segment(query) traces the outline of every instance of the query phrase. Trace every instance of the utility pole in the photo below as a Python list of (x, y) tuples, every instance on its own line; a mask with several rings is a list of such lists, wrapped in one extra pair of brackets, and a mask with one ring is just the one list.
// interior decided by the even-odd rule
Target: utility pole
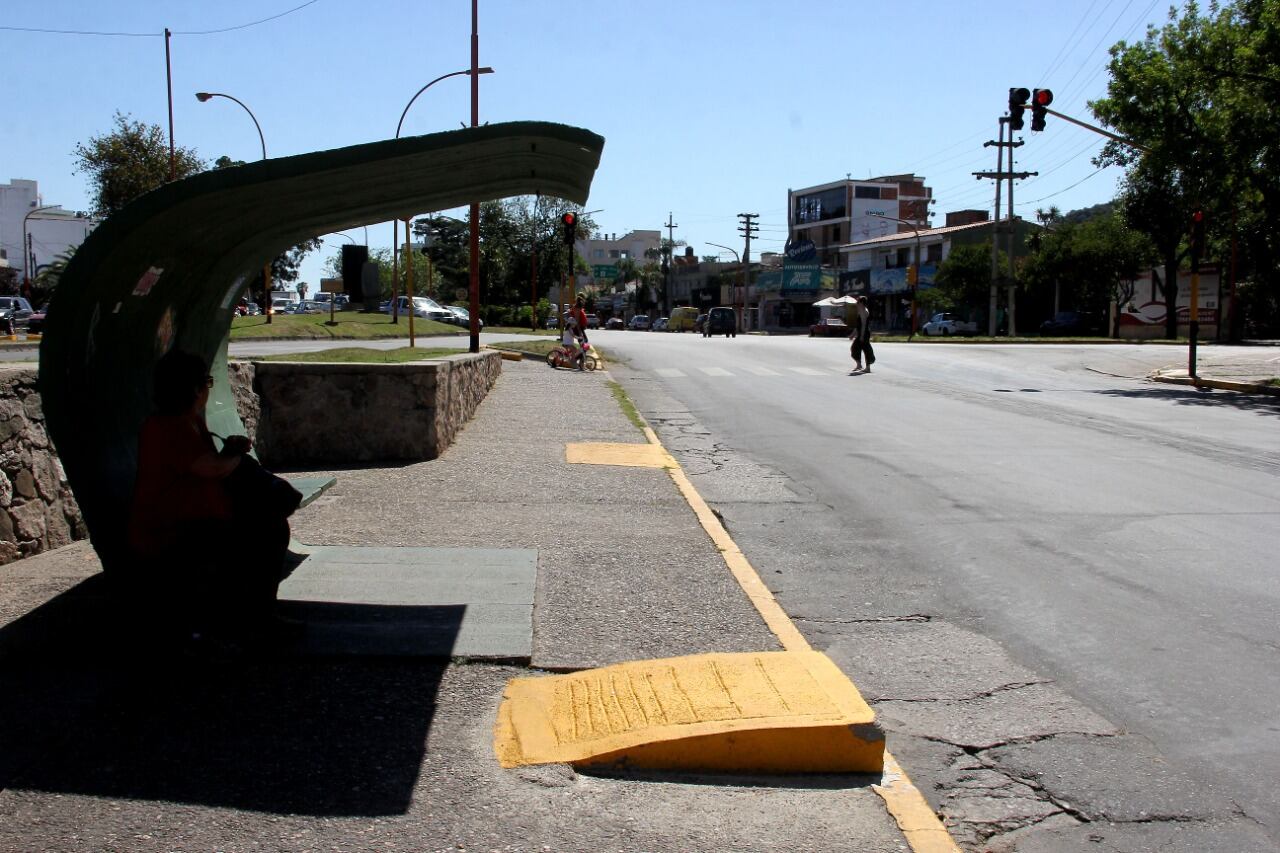
[(673, 222), (673, 214), (669, 212), (668, 222), (664, 226), (668, 231), (667, 264), (665, 288), (662, 302), (664, 315), (670, 315), (673, 268), (674, 262), (674, 248), (673, 229), (680, 226)]
[(753, 213), (739, 213), (738, 217), (742, 223), (738, 229), (745, 239), (744, 251), (742, 261), (744, 273), (743, 302), (743, 309), (745, 314), (746, 292), (750, 282), (750, 247), (752, 236), (758, 234), (759, 229), (754, 220), (759, 219), (759, 214)]
[[(991, 266), (991, 282), (989, 302), (988, 334), (993, 337), (996, 332), (996, 317), (998, 301), (999, 274), (998, 270), (999, 236), (1005, 227), (1001, 225), (1001, 181), (1009, 179), (1009, 212), (1008, 227), (1009, 276), (1010, 322), (1008, 332), (1011, 337), (1014, 333), (1013, 281), (1014, 267), (1013, 251), (1016, 232), (1013, 216), (1013, 180), (1031, 177), (1039, 172), (1013, 172), (1013, 149), (1024, 145), (1022, 141), (1013, 141), (1013, 129), (1008, 132), (1009, 140), (1005, 141), (1005, 128), (1009, 123), (1009, 117), (1003, 115), (999, 120), (999, 140), (985, 142), (983, 147), (998, 146), (997, 170), (993, 172), (974, 172), (976, 179), (992, 179), (996, 180), (995, 220), (993, 224)], [(1009, 148), (1009, 168), (1006, 172), (1003, 164), (1004, 148)]]

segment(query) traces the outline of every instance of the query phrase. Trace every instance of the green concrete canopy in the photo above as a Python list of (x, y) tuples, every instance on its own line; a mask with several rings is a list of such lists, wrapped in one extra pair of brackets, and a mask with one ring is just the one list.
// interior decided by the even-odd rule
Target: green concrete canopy
[[(136, 468), (138, 432), (151, 407), (152, 372), (156, 361), (174, 346), (198, 354), (212, 364), (222, 363), (234, 306), (249, 280), (270, 259), (305, 239), (354, 227), (515, 195), (539, 193), (585, 204), (605, 140), (586, 130), (548, 123), (515, 122), (353, 146), (205, 172), (158, 188), (106, 220), (89, 236), (66, 267), (53, 298), (40, 356), (40, 386), (47, 426), (99, 554), (109, 571), (124, 558), (125, 528)], [(224, 370), (216, 370), (208, 414), (211, 431), (224, 435), (242, 430)]]

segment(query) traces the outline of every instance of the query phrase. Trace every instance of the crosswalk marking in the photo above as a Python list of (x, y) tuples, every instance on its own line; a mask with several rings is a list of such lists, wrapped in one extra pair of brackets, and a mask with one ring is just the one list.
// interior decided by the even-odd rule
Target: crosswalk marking
[(720, 377), (734, 376), (731, 372), (725, 369), (717, 367), (699, 367), (698, 369), (709, 376), (722, 376)]
[(659, 368), (654, 371), (660, 376), (666, 378), (683, 378), (687, 375), (682, 371), (675, 368)]
[(809, 376), (824, 376), (828, 374), (824, 371), (809, 367), (798, 366), (788, 368), (793, 372)]
[[(735, 377), (746, 373), (761, 377), (779, 377), (786, 374), (772, 368), (757, 366), (740, 365), (731, 370), (720, 367), (689, 366), (684, 369), (670, 367), (654, 368), (653, 373), (661, 378), (674, 379), (688, 378), (694, 369), (709, 377)], [(836, 364), (828, 363), (819, 367), (809, 366), (791, 366), (786, 368), (790, 373), (814, 377), (822, 377), (848, 373), (852, 368), (852, 364)]]
[(782, 375), (778, 372), (767, 367), (747, 367), (744, 369), (753, 374), (759, 376), (777, 376)]

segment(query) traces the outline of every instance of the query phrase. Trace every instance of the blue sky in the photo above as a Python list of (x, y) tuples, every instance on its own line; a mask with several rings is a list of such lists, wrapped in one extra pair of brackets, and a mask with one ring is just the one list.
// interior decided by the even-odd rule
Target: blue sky
[[(1089, 120), (1086, 102), (1105, 94), (1107, 49), (1119, 39), (1136, 40), (1167, 19), (1169, 0), (1073, 0), (1057, 3), (812, 0), (802, 3), (721, 0), (550, 3), (531, 0), (479, 0), (480, 63), (496, 70), (481, 78), (480, 121), (547, 120), (584, 127), (606, 137), (604, 154), (587, 206), (604, 232), (659, 228), (672, 213), (677, 233), (701, 255), (717, 252), (708, 242), (740, 247), (737, 213), (761, 214), (754, 251), (780, 250), (786, 235), (786, 190), (843, 178), (910, 172), (924, 175), (935, 192), (935, 225), (952, 209), (992, 207), (993, 186), (969, 173), (995, 167), (994, 150), (981, 145), (994, 137), (1011, 85), (1052, 88), (1057, 110)], [(171, 29), (175, 140), (210, 161), (222, 154), (249, 161), (261, 155), (250, 117), (228, 100), (197, 103), (196, 90), (226, 92), (247, 103), (261, 122), (269, 155), (283, 156), (390, 138), (406, 102), (429, 79), (470, 66), (470, 0), (319, 0), (268, 22), (220, 33), (196, 34), (246, 24), (293, 9), (305, 0), (222, 0), (215, 2), (51, 0), (7, 5), (0, 41), (6, 68), (6, 120), (0, 124), (0, 180), (36, 179), (45, 203), (85, 210), (90, 197), (84, 176), (73, 173), (73, 146), (110, 129), (114, 111), (167, 126), (163, 28)], [(1051, 116), (1045, 133), (1028, 131), (1017, 164), (1041, 176), (1019, 183), (1015, 198), (1021, 216), (1053, 203), (1066, 210), (1110, 200), (1122, 171), (1090, 164), (1104, 139)], [(460, 77), (440, 82), (419, 98), (405, 119), (404, 135), (457, 128), (469, 118), (469, 82)], [(369, 226), (370, 246), (390, 245), (391, 226)], [(108, 36), (29, 32), (13, 28), (152, 34)], [(317, 283), (322, 259), (311, 258), (302, 277)]]

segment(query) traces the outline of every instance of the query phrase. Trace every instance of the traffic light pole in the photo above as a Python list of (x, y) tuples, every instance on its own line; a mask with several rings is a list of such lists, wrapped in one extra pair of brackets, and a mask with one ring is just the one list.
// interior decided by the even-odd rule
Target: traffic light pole
[[(995, 220), (992, 235), (991, 280), (989, 305), (988, 334), (994, 337), (996, 333), (996, 315), (998, 307), (999, 277), (998, 269), (999, 237), (1001, 230), (1001, 181), (1009, 179), (1009, 206), (1008, 229), (1010, 233), (1008, 245), (1009, 263), (1009, 291), (1010, 315), (1009, 334), (1014, 335), (1014, 252), (1016, 229), (1013, 214), (1013, 180), (1029, 178), (1039, 172), (1013, 172), (1013, 148), (1023, 146), (1023, 141), (1012, 141), (1013, 129), (1009, 129), (1009, 140), (1005, 142), (1005, 127), (1011, 123), (1008, 116), (1002, 116), (999, 120), (999, 140), (985, 142), (983, 147), (998, 146), (997, 170), (993, 172), (973, 172), (977, 179), (994, 179), (996, 184)], [(1003, 148), (1010, 148), (1008, 172), (1003, 167)]]

